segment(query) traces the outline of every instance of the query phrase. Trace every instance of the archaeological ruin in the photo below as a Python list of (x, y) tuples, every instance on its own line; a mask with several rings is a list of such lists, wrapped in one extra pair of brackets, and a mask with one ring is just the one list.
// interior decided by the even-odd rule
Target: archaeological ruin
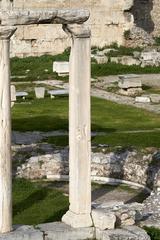
[[(90, 12), (89, 24), (92, 32), (92, 46), (97, 46), (102, 47), (116, 42), (120, 45), (127, 45), (132, 46), (142, 44), (148, 44), (152, 43), (152, 37), (158, 37), (160, 33), (159, 16), (159, 11), (160, 7), (159, 0), (119, 0), (113, 1), (111, 0), (107, 1), (101, 0), (89, 1), (91, 0), (80, 1), (72, 0), (68, 1), (62, 0), (63, 1), (42, 0), (38, 1), (26, 0), (15, 0), (12, 4), (13, 9), (30, 9), (30, 10), (55, 8), (88, 9)], [(11, 55), (20, 57), (31, 56), (37, 56), (45, 54), (56, 54), (61, 52), (65, 49), (70, 46), (70, 42), (69, 38), (62, 30), (60, 25), (53, 26), (48, 24), (42, 25), (37, 24), (37, 25), (32, 24), (28, 26), (19, 26), (11, 41)], [(125, 38), (128, 31), (131, 31), (131, 41), (127, 42)]]

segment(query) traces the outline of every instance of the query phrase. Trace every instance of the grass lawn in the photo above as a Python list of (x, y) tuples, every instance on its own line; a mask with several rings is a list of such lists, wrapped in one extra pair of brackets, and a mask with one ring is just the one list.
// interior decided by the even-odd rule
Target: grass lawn
[[(97, 136), (92, 138), (92, 143), (104, 143), (114, 145), (129, 145), (146, 147), (151, 146), (160, 147), (160, 135), (158, 131), (153, 132), (149, 133), (123, 133), (123, 131), (136, 130), (152, 130), (160, 127), (160, 120), (159, 115), (129, 106), (116, 104), (105, 100), (96, 98), (92, 98), (92, 131), (99, 131), (107, 133), (105, 136)], [(29, 102), (20, 104), (16, 104), (12, 109), (12, 124), (13, 130), (24, 131), (41, 131), (64, 130), (68, 130), (68, 97), (56, 97), (55, 99), (45, 98), (45, 100), (32, 100), (30, 105)], [(57, 138), (51, 138), (50, 141), (53, 142), (62, 142), (62, 145), (67, 144), (67, 137), (61, 137)]]
[[(61, 218), (68, 209), (69, 205), (68, 194), (68, 182), (45, 182), (40, 181), (38, 182), (32, 182), (22, 179), (14, 179), (13, 182), (13, 224), (24, 224), (35, 225), (41, 223), (57, 221), (61, 221)], [(133, 198), (136, 198), (136, 201), (141, 202), (149, 195), (141, 189), (134, 189), (124, 184), (116, 186), (111, 185), (107, 184), (102, 184), (92, 183), (92, 197), (95, 196), (96, 198), (102, 194), (109, 194), (114, 191), (114, 195), (120, 194), (126, 196), (126, 192), (130, 197), (133, 202)]]
[(22, 179), (18, 179), (13, 181), (13, 223), (16, 224), (30, 224), (35, 225), (41, 223), (55, 221), (60, 221), (62, 216), (68, 209), (69, 204), (68, 197), (64, 196), (63, 192), (56, 189), (51, 189), (44, 187), (41, 186), (41, 184), (33, 183), (30, 182)]
[[(54, 56), (46, 55), (38, 57), (29, 57), (21, 59), (16, 57), (11, 59), (11, 73), (14, 77), (13, 81), (34, 81), (38, 80), (55, 79), (68, 80), (68, 77), (59, 77), (55, 72), (54, 74), (52, 69), (53, 63), (53, 61), (68, 61), (69, 57), (69, 50), (65, 50), (64, 53), (57, 55)], [(135, 73), (139, 74), (146, 73), (160, 73), (160, 67), (152, 67), (148, 66), (143, 68), (139, 66), (134, 65), (130, 66), (119, 64), (108, 62), (110, 63), (102, 64), (96, 64), (94, 60), (91, 67), (92, 75), (95, 78), (101, 76), (113, 75), (122, 74)], [(25, 76), (25, 78), (21, 79), (22, 78), (18, 78), (18, 76)], [(129, 52), (127, 48), (124, 52), (124, 53)]]

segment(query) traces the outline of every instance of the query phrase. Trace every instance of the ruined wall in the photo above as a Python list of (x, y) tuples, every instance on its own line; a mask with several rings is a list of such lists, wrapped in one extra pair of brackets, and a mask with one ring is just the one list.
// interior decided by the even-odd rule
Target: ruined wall
[(133, 5), (130, 11), (133, 14), (134, 18), (134, 22), (136, 26), (141, 28), (154, 36), (159, 36), (160, 34), (160, 0), (134, 0), (133, 3)]
[(160, 37), (160, 0), (153, 0), (153, 8), (151, 13), (153, 24), (154, 22), (154, 26), (153, 35), (159, 37)]
[[(59, 8), (85, 8), (90, 10), (91, 16), (89, 22), (92, 32), (92, 46), (101, 46), (108, 45), (114, 42), (118, 42), (118, 44), (124, 44), (124, 39), (123, 34), (125, 30), (129, 29), (132, 24), (133, 24), (133, 20), (130, 14), (124, 14), (124, 12), (131, 8), (133, 0), (86, 0), (84, 1), (70, 0), (14, 0), (14, 8), (32, 9)], [(43, 25), (39, 26), (24, 26), (18, 27), (18, 29), (12, 40), (11, 48), (13, 57), (15, 55), (20, 57), (32, 55), (55, 54), (61, 52), (70, 45), (70, 41), (67, 36), (63, 31), (61, 25)]]

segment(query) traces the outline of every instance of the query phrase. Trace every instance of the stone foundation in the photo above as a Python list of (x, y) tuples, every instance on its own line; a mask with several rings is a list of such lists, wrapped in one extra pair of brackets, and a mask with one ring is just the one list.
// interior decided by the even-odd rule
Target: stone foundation
[[(155, 149), (145, 149), (141, 151), (124, 149), (119, 149), (114, 151), (110, 151), (106, 148), (102, 146), (100, 152), (92, 152), (91, 170), (91, 174), (93, 179), (100, 178), (110, 178), (122, 180), (135, 183), (144, 186), (151, 188), (158, 187), (159, 183), (160, 173), (159, 160), (159, 151)], [(14, 161), (19, 162), (18, 167), (14, 169), (14, 173), (17, 177), (29, 179), (63, 179), (63, 176), (67, 176), (69, 172), (68, 153), (68, 148), (62, 149), (56, 149), (52, 145), (46, 144), (31, 144), (33, 145), (17, 146), (13, 146), (13, 164), (14, 166)], [(95, 151), (94, 147), (92, 151)]]
[(25, 240), (23, 239), (30, 240), (65, 240), (91, 240), (95, 239), (100, 240), (114, 240), (118, 239), (129, 240), (133, 239), (136, 240), (150, 240), (150, 238), (144, 230), (136, 226), (132, 226), (124, 227), (120, 229), (109, 230), (105, 230), (103, 231), (97, 228), (92, 227), (88, 228), (82, 228), (74, 229), (63, 223), (58, 222), (54, 222), (52, 223), (41, 224), (39, 225), (34, 227), (30, 226), (24, 226), (16, 227), (14, 231), (10, 233), (6, 234), (0, 235), (0, 240)]

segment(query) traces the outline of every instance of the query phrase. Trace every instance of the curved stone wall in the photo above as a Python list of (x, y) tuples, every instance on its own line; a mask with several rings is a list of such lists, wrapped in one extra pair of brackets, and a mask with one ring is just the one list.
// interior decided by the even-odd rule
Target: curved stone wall
[[(157, 149), (149, 153), (147, 151), (125, 150), (121, 149), (113, 152), (109, 152), (105, 153), (101, 152), (92, 152), (92, 157), (91, 174), (94, 181), (97, 177), (123, 180), (139, 184), (145, 186), (151, 189), (160, 186), (160, 166), (159, 164), (160, 154)], [(14, 174), (19, 177), (30, 179), (37, 179), (41, 178), (54, 179), (59, 179), (64, 176), (68, 175), (69, 171), (68, 156), (68, 148), (55, 150), (51, 145), (41, 144), (22, 147), (14, 147), (14, 154), (13, 161), (19, 159), (19, 166), (15, 170)], [(28, 152), (30, 152), (30, 157), (28, 156)]]

